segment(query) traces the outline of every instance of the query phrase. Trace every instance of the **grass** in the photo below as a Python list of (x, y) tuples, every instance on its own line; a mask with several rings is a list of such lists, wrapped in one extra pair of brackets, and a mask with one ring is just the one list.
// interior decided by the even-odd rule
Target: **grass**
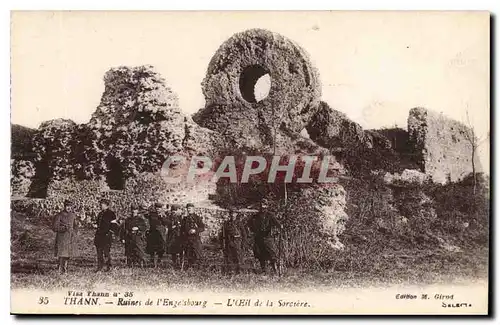
[(446, 274), (427, 272), (424, 268), (419, 267), (406, 271), (398, 270), (386, 275), (336, 271), (328, 272), (317, 272), (312, 273), (299, 270), (288, 270), (283, 277), (246, 273), (234, 276), (223, 276), (219, 273), (215, 273), (190, 271), (182, 272), (169, 269), (139, 269), (117, 268), (108, 273), (93, 273), (92, 270), (82, 268), (70, 269), (70, 273), (61, 276), (54, 270), (41, 274), (31, 274), (13, 273), (12, 278), (12, 287), (47, 290), (68, 289), (76, 289), (87, 290), (98, 289), (117, 290), (125, 288), (132, 290), (179, 291), (209, 291), (213, 292), (236, 291), (261, 292), (270, 291), (325, 291), (335, 288), (370, 287), (405, 284), (409, 285), (441, 283), (466, 284), (471, 283), (471, 278), (464, 274), (451, 273)]

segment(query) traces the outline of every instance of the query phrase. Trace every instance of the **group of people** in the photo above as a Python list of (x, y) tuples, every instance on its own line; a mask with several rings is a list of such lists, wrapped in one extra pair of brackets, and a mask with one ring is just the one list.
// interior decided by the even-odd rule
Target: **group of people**
[[(189, 203), (184, 207), (178, 204), (166, 205), (157, 202), (150, 207), (132, 204), (130, 215), (124, 219), (118, 217), (111, 209), (109, 200), (104, 199), (100, 201), (101, 209), (96, 218), (94, 243), (97, 255), (97, 271), (110, 271), (112, 266), (111, 249), (114, 239), (118, 237), (123, 244), (127, 267), (146, 266), (158, 267), (165, 254), (171, 255), (173, 267), (179, 269), (197, 267), (201, 262), (203, 253), (200, 235), (205, 229), (204, 221), (195, 211), (193, 203)], [(275, 239), (282, 226), (273, 214), (268, 209), (268, 202), (263, 199), (259, 212), (245, 222), (238, 211), (230, 209), (224, 217), (218, 238), (220, 242), (224, 258), (223, 273), (239, 273), (242, 268), (245, 245), (249, 237), (253, 237), (253, 247), (254, 255), (260, 262), (261, 270), (265, 273), (268, 260), (274, 273), (277, 269), (278, 249)], [(66, 200), (62, 211), (54, 217), (53, 229), (56, 233), (55, 246), (55, 255), (58, 259), (58, 268), (61, 273), (67, 272), (69, 258), (73, 256), (74, 244), (78, 220), (73, 212), (73, 204)]]

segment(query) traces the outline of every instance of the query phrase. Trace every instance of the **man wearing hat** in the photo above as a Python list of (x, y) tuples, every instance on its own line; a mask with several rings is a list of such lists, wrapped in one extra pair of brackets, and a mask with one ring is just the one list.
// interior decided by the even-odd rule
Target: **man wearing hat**
[(152, 266), (157, 267), (159, 262), (162, 258), (165, 250), (166, 242), (166, 223), (161, 210), (163, 208), (163, 204), (159, 203), (155, 203), (153, 209), (146, 214), (146, 218), (149, 222), (149, 229), (147, 235), (147, 242), (146, 251), (150, 256)]
[(74, 243), (76, 239), (77, 224), (77, 220), (76, 216), (73, 212), (73, 204), (69, 200), (65, 200), (63, 210), (54, 217), (52, 225), (53, 232), (56, 232), (55, 245), (55, 249), (54, 253), (56, 258), (58, 258), (58, 269), (60, 273), (66, 273), (67, 271), (69, 259), (74, 256)]
[(128, 266), (132, 266), (136, 265), (143, 267), (145, 263), (145, 254), (144, 250), (146, 238), (147, 223), (145, 219), (139, 214), (139, 207), (135, 204), (131, 204), (131, 215), (125, 220), (124, 229), (124, 236), (123, 240), (125, 244), (125, 249), (127, 260)]
[(261, 203), (260, 211), (253, 217), (249, 219), (248, 224), (249, 229), (254, 233), (254, 247), (253, 249), (255, 258), (259, 260), (262, 272), (266, 273), (266, 262), (270, 261), (273, 272), (277, 272), (277, 263), (278, 253), (274, 238), (275, 232), (282, 228), (282, 226), (272, 213), (268, 209), (268, 200), (264, 199)]
[(200, 236), (200, 233), (205, 230), (205, 226), (201, 217), (194, 213), (194, 206), (191, 202), (186, 205), (187, 211), (187, 215), (182, 219), (181, 224), (181, 231), (183, 239), (184, 248), (185, 256), (187, 260), (187, 266), (189, 267), (196, 266), (199, 262), (202, 257), (202, 248)]
[(98, 264), (97, 267), (96, 272), (101, 271), (105, 265), (105, 272), (110, 271), (111, 265), (111, 258), (110, 253), (113, 236), (112, 232), (117, 233), (119, 226), (115, 213), (109, 208), (110, 202), (106, 199), (102, 199), (100, 203), (101, 205), (101, 211), (98, 213), (96, 222), (97, 228), (95, 235), (94, 242), (96, 247)]
[(174, 268), (179, 269), (181, 266), (181, 261), (183, 249), (183, 239), (181, 233), (181, 224), (183, 212), (182, 211), (182, 206), (178, 204), (172, 204), (171, 209), (166, 221), (167, 228), (167, 232), (166, 249), (168, 254), (171, 254)]
[(220, 235), (224, 259), (224, 266), (223, 273), (230, 273), (234, 270), (236, 274), (240, 274), (242, 259), (243, 245), (246, 238), (246, 229), (242, 224), (238, 212), (232, 209), (230, 209), (228, 214), (223, 223)]

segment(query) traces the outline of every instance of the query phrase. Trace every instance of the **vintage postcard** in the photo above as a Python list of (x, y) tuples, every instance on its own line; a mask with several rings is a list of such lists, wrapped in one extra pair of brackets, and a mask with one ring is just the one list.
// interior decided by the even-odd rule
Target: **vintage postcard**
[(11, 21), (11, 314), (113, 314), (408, 315), (486, 315), (489, 311), (488, 291), (490, 195), (490, 14), (486, 12), (300, 12), (115, 12), (13, 11)]

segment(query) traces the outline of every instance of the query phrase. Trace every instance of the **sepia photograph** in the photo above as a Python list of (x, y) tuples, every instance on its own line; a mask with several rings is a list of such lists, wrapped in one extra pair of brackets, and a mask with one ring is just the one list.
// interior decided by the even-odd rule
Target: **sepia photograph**
[(489, 314), (490, 216), (490, 12), (483, 11), (11, 11), (10, 293), (12, 314), (289, 315), (483, 315)]

